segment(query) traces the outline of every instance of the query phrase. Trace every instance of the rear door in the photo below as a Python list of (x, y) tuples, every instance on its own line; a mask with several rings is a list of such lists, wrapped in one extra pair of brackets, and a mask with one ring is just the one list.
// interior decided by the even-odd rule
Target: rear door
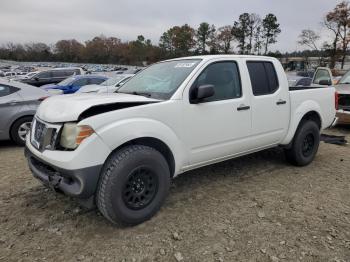
[(251, 99), (252, 117), (252, 140), (256, 147), (256, 148), (260, 148), (279, 143), (287, 133), (290, 117), (289, 90), (287, 78), (279, 80), (277, 75), (284, 75), (283, 69), (280, 65), (277, 69), (272, 61), (247, 60), (246, 63), (249, 73), (252, 92), (253, 94)]

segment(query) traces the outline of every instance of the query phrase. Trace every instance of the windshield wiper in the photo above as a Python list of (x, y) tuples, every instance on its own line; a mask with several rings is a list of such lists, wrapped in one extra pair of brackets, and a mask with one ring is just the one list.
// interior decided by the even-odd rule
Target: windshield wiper
[(135, 91), (131, 92), (121, 92), (117, 91), (117, 93), (120, 93), (129, 94), (143, 96), (147, 97), (151, 97), (152, 95), (150, 93), (144, 92), (139, 92)]

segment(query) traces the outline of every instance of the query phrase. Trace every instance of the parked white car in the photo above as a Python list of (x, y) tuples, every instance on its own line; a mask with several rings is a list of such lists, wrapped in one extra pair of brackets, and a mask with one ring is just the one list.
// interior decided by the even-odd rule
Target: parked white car
[(168, 192), (171, 179), (186, 171), (269, 148), (280, 146), (284, 148), (287, 160), (294, 165), (304, 166), (312, 162), (318, 150), (320, 130), (331, 126), (335, 119), (335, 91), (333, 87), (315, 88), (289, 88), (287, 78), (279, 60), (269, 57), (218, 55), (181, 58), (157, 63), (137, 74), (121, 87), (116, 94), (89, 94), (58, 96), (47, 99), (39, 107), (31, 130), (26, 141), (26, 156), (33, 175), (47, 185), (91, 205), (95, 203), (103, 215), (112, 222), (132, 225), (140, 223), (152, 217), (160, 208)]
[(84, 86), (77, 91), (76, 93), (113, 93), (119, 88), (132, 77), (135, 75), (133, 74), (124, 74), (122, 75), (118, 75), (110, 78), (104, 82), (99, 85), (88, 85)]

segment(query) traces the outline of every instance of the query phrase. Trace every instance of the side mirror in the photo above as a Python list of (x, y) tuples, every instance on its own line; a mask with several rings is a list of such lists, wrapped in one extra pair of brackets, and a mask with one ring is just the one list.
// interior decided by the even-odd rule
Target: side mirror
[(320, 80), (319, 83), (319, 85), (325, 85), (329, 86), (332, 85), (332, 81), (330, 79), (326, 80), (328, 79), (323, 79), (325, 80)]
[(200, 101), (206, 98), (211, 97), (215, 94), (214, 85), (200, 85), (202, 86), (197, 86), (192, 89), (190, 96), (190, 103), (195, 104), (202, 102)]
[(38, 77), (34, 77), (35, 82), (36, 81), (39, 81), (39, 78)]

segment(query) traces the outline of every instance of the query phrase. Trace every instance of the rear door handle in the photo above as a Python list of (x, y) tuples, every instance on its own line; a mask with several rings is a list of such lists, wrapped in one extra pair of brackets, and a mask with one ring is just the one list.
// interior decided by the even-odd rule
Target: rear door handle
[(250, 106), (242, 105), (240, 105), (237, 109), (238, 111), (249, 110), (250, 108)]
[(278, 105), (283, 105), (287, 103), (285, 100), (280, 99), (281, 100), (279, 100), (275, 103)]

